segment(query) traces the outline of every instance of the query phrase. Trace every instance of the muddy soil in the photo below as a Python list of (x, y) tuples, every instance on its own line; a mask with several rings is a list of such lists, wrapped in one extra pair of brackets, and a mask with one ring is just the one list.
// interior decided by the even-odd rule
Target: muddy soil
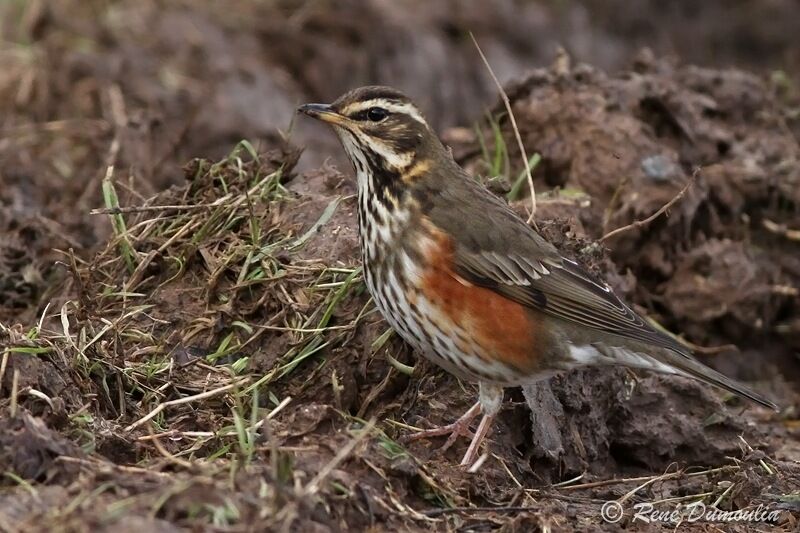
[[(676, 524), (633, 521), (634, 504), (652, 502), (665, 511), (697, 501), (729, 511), (768, 508), (779, 514), (761, 529), (797, 530), (800, 481), (800, 235), (800, 39), (792, 29), (800, 11), (796, 2), (549, 2), (356, 2), (33, 2), (0, 3), (0, 467), (0, 531), (364, 530), (675, 530)], [(401, 87), (417, 100), (460, 162), (502, 196), (513, 187), (523, 165), (505, 111), (467, 33), (472, 30), (506, 87), (527, 153), (542, 156), (534, 171), (538, 228), (566, 254), (581, 261), (654, 322), (686, 341), (705, 363), (758, 389), (782, 406), (772, 413), (687, 380), (603, 368), (573, 372), (525, 390), (509, 390), (480, 470), (470, 474), (457, 466), (466, 442), (440, 453), (441, 441), (403, 443), (413, 428), (447, 423), (474, 402), (477, 390), (416, 357), (390, 330), (369, 301), (360, 274), (352, 175), (333, 136), (319, 125), (294, 119), (297, 103), (330, 100), (355, 85), (378, 82)], [(753, 523), (683, 523), (680, 530), (750, 531)], [(626, 513), (617, 524), (603, 520), (599, 509), (608, 500), (620, 501)], [(650, 216), (685, 190), (664, 215), (604, 240), (607, 233)], [(525, 216), (530, 205), (525, 185), (511, 204)]]

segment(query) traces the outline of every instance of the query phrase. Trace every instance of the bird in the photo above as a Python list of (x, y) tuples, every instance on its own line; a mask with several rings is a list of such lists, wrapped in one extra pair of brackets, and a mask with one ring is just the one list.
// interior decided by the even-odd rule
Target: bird
[(390, 326), (417, 352), (460, 379), (478, 383), (478, 401), (454, 423), (418, 432), (412, 438), (447, 436), (446, 448), (459, 436), (469, 437), (471, 422), (481, 413), (482, 417), (460, 465), (472, 465), (503, 401), (505, 387), (530, 385), (575, 368), (614, 365), (694, 378), (778, 411), (776, 404), (694, 359), (686, 345), (656, 329), (621, 300), (608, 285), (562, 254), (504, 202), (466, 172), (453, 158), (412, 100), (396, 89), (383, 86), (366, 86), (349, 91), (330, 104), (311, 103), (300, 106), (297, 111), (332, 126), (353, 166), (357, 183), (357, 219), (365, 284), (375, 304)]

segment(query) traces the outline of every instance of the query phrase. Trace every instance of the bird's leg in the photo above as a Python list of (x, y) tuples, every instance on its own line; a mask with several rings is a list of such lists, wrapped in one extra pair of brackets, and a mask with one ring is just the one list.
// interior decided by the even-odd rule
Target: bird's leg
[[(499, 412), (503, 397), (503, 388), (499, 386), (480, 382), (480, 399), (456, 421), (447, 425), (418, 432), (404, 438), (406, 442), (440, 436), (449, 435), (448, 439), (442, 447), (441, 451), (447, 450), (459, 436), (473, 437), (461, 463), (462, 466), (467, 466), (473, 463), (478, 452), (480, 445), (490, 429), (495, 416)], [(484, 415), (474, 435), (469, 432), (469, 426), (471, 422), (481, 411)]]
[(447, 450), (455, 441), (460, 436), (472, 436), (469, 430), (469, 426), (472, 420), (478, 415), (481, 410), (481, 403), (477, 402), (457, 420), (450, 424), (418, 432), (403, 439), (408, 442), (416, 440), (425, 439), (438, 436), (449, 435), (448, 439), (442, 447), (441, 451)]
[(478, 453), (480, 445), (491, 427), (494, 419), (496, 415), (499, 411), (503, 400), (503, 388), (497, 385), (484, 382), (479, 382), (479, 403), (483, 413), (483, 417), (463, 458), (460, 464), (462, 466), (470, 466), (474, 461)]
[(460, 466), (470, 466), (475, 460), (478, 453), (479, 447), (492, 425), (495, 415), (485, 414), (482, 418), (480, 423), (460, 464)]

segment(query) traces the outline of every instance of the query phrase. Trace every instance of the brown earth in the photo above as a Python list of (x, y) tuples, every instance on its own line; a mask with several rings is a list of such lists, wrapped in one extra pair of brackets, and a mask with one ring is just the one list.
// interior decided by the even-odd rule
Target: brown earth
[[(791, 1), (687, 2), (573, 2), (250, 2), (220, 4), (187, 2), (13, 2), (0, 6), (0, 365), (0, 531), (357, 530), (675, 530), (675, 524), (632, 522), (633, 504), (654, 501), (661, 510), (698, 500), (725, 510), (768, 508), (781, 511), (777, 527), (790, 532), (798, 527), (800, 344), (800, 101), (796, 88), (800, 42), (791, 25), (800, 8)], [(474, 32), (507, 88), (528, 154), (542, 155), (534, 173), (540, 230), (567, 254), (582, 261), (655, 322), (692, 344), (704, 362), (763, 391), (783, 407), (771, 414), (687, 380), (603, 369), (573, 372), (524, 391), (509, 390), (482, 467), (472, 475), (456, 466), (466, 442), (440, 454), (437, 441), (402, 445), (410, 429), (449, 422), (475, 400), (476, 389), (415, 358), (370, 305), (360, 276), (352, 181), (332, 135), (308, 121), (292, 123), (297, 102), (330, 99), (354, 85), (378, 81), (404, 88), (428, 112), (460, 162), (502, 195), (518, 180), (521, 162), (502, 104), (489, 109), (498, 137), (482, 112), (497, 96), (467, 35)], [(651, 215), (691, 182), (685, 194), (661, 217), (601, 242), (607, 232)], [(628, 514), (616, 525), (602, 521), (599, 509), (608, 500), (621, 501)], [(680, 529), (748, 531), (753, 524), (696, 524)], [(530, 203), (523, 195), (513, 203), (523, 215)], [(546, 69), (560, 44), (570, 50)]]

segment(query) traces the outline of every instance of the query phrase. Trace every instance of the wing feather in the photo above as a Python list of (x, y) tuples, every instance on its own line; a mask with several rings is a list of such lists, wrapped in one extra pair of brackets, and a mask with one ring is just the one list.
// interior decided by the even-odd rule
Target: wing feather
[[(423, 202), (426, 207), (424, 215), (433, 225), (450, 235), (460, 235), (455, 242), (454, 258), (457, 273), (471, 283), (491, 289), (521, 304), (573, 323), (673, 350), (685, 355), (689, 353), (687, 348), (669, 336), (654, 329), (617, 297), (607, 285), (596, 280), (575, 262), (565, 258), (548, 242), (522, 220), (501, 200), (489, 193), (450, 159), (440, 162), (439, 171), (460, 174), (462, 179), (431, 179), (427, 189), (418, 190), (422, 196), (438, 196), (442, 202)], [(453, 206), (470, 205), (469, 218), (465, 221), (464, 212)]]
[(627, 338), (686, 353), (688, 349), (674, 339), (655, 329), (617, 297), (607, 285), (596, 280), (576, 263), (564, 258), (559, 261), (550, 254), (544, 261), (511, 252), (504, 256), (495, 251), (481, 251), (477, 253), (466, 250), (456, 250), (456, 271), (472, 283), (492, 289), (522, 304), (570, 322)]
[[(682, 373), (709, 382), (777, 410), (775, 404), (694, 360), (687, 348), (671, 337), (653, 328), (619, 299), (607, 285), (596, 280), (576, 263), (563, 257), (555, 248), (522, 220), (502, 201), (488, 192), (460, 168), (450, 157), (436, 165), (436, 172), (447, 173), (448, 179), (428, 179), (426, 187), (418, 189), (421, 205), (425, 206), (423, 216), (434, 226), (448, 234), (460, 236), (454, 243), (454, 259), (457, 273), (470, 282), (490, 289), (524, 305), (569, 322), (670, 350), (657, 356)], [(465, 221), (464, 212), (457, 207), (470, 205), (469, 218)], [(441, 198), (440, 202), (425, 201), (430, 196)], [(452, 173), (461, 175), (457, 181), (448, 177)]]

